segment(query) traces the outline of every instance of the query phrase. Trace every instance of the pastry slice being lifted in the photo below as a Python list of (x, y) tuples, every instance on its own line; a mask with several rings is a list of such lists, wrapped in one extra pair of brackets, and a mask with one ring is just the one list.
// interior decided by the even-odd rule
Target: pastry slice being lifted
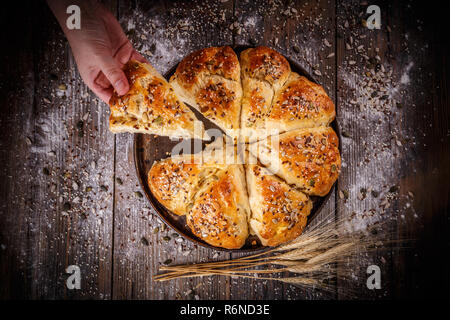
[(279, 53), (266, 47), (258, 47), (243, 51), (240, 57), (244, 97), (242, 105), (241, 121), (242, 135), (245, 140), (249, 142), (260, 140), (270, 135), (274, 135), (296, 129), (329, 125), (335, 117), (335, 107), (332, 101), (321, 86), (310, 81), (305, 77), (291, 71), (288, 61)]
[(186, 215), (187, 224), (195, 235), (204, 241), (212, 245), (230, 249), (236, 249), (243, 246), (248, 235), (248, 227), (247, 222), (250, 212), (245, 185), (245, 177), (242, 165), (233, 164), (229, 165), (223, 163), (224, 156), (205, 153), (202, 158), (197, 158), (198, 163), (194, 163), (194, 155), (184, 155), (171, 157), (154, 163), (148, 175), (148, 183), (152, 193), (163, 206), (178, 215)]
[(258, 164), (247, 164), (246, 169), (247, 186), (249, 197), (249, 202), (252, 214), (249, 223), (251, 229), (258, 237), (263, 245), (268, 246), (276, 246), (280, 244), (294, 239), (300, 235), (306, 225), (307, 217), (310, 213), (313, 206), (312, 202), (308, 196), (284, 182), (265, 168)]
[(331, 127), (317, 127), (313, 128), (299, 129), (287, 132), (278, 136), (271, 137), (253, 144), (249, 145), (250, 152), (255, 156), (274, 173), (283, 179), (289, 184), (292, 184), (308, 195), (323, 196), (327, 194), (338, 177), (341, 165), (341, 161), (338, 147), (339, 143), (337, 135)]
[(109, 123), (110, 130), (115, 133), (125, 132), (154, 134), (178, 138), (187, 138), (210, 139), (204, 132), (204, 127), (202, 122), (198, 121), (194, 113), (182, 102), (176, 96), (173, 89), (165, 79), (149, 64), (131, 60), (125, 65), (124, 70), (130, 85), (130, 89), (124, 96), (118, 96), (115, 92), (109, 102), (111, 113)]
[(192, 53), (180, 62), (174, 74), (170, 79), (170, 83), (181, 100), (193, 107), (218, 126), (228, 135), (236, 140), (239, 134), (239, 124), (241, 105), (242, 91), (240, 79), (240, 67), (238, 59), (234, 51), (228, 46), (222, 47), (212, 47), (203, 49)]

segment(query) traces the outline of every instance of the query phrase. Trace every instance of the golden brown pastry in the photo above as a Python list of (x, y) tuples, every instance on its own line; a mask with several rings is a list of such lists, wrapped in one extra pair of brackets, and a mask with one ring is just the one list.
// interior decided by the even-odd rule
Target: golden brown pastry
[(339, 174), (341, 163), (338, 145), (339, 143), (337, 135), (331, 127), (318, 127), (316, 128), (298, 129), (282, 134), (278, 137), (270, 137), (251, 146), (250, 151), (256, 156), (276, 174), (282, 178), (289, 184), (294, 184), (304, 192), (310, 195), (324, 196), (328, 193), (336, 180)]
[(250, 213), (247, 194), (245, 187), (245, 179), (242, 165), (231, 165), (225, 170), (219, 172), (202, 187), (200, 191), (195, 195), (192, 208), (187, 212), (187, 224), (195, 235), (204, 241), (212, 245), (229, 249), (237, 249), (243, 246), (248, 236), (248, 221)]
[[(302, 233), (313, 206), (312, 199), (307, 195), (322, 196), (327, 194), (338, 177), (341, 165), (338, 136), (329, 125), (335, 116), (335, 106), (322, 87), (291, 71), (288, 61), (276, 51), (266, 47), (248, 49), (242, 52), (240, 58), (241, 68), (233, 50), (228, 47), (212, 47), (194, 52), (180, 63), (170, 82), (180, 100), (193, 106), (225, 131), (228, 136), (218, 137), (199, 155), (181, 155), (155, 162), (148, 175), (148, 183), (152, 192), (159, 202), (177, 215), (186, 215), (186, 221), (193, 234), (211, 245), (231, 249), (241, 248), (245, 243), (249, 233), (256, 234), (264, 246), (275, 246), (294, 239)], [(238, 138), (251, 144), (236, 144)], [(241, 127), (242, 132), (232, 131)], [(246, 145), (250, 151), (246, 153)]]
[(306, 77), (301, 76), (292, 71), (287, 81), (280, 90), (276, 92), (272, 106), (266, 117), (266, 128), (270, 130), (278, 128), (281, 133), (292, 130), (302, 128), (309, 128), (321, 126), (327, 126), (332, 122), (335, 117), (335, 107), (332, 101), (321, 86), (310, 81)]
[(265, 131), (264, 120), (271, 108), (273, 99), (275, 94), (283, 85), (287, 80), (291, 71), (288, 61), (278, 52), (270, 48), (262, 47), (251, 48), (243, 51), (240, 56), (241, 74), (243, 93), (241, 117), (241, 134), (243, 140), (252, 142), (265, 137), (270, 134)]
[(332, 101), (321, 86), (310, 81), (306, 78), (291, 71), (288, 61), (279, 53), (266, 47), (258, 47), (243, 51), (240, 57), (243, 91), (243, 97), (241, 117), (242, 139), (249, 142), (260, 140), (266, 137), (296, 129), (329, 125), (335, 116), (335, 108)]
[[(162, 135), (178, 138), (203, 138), (204, 126), (196, 117), (194, 113), (176, 97), (172, 88), (168, 83), (151, 65), (132, 60), (125, 65), (124, 70), (130, 84), (130, 89), (127, 94), (119, 97), (115, 92), (109, 102), (111, 111), (109, 123), (110, 130), (115, 133), (126, 132), (134, 132)], [(196, 122), (197, 130), (194, 130), (194, 122)], [(204, 138), (208, 139), (207, 135)]]
[(154, 163), (148, 174), (148, 183), (151, 191), (158, 201), (171, 211), (178, 215), (184, 215), (188, 212), (188, 207), (192, 202), (193, 197), (203, 184), (215, 174), (223, 167), (217, 164), (207, 163), (209, 164), (196, 164), (193, 155), (182, 155), (168, 158)]
[(268, 246), (276, 246), (280, 244), (294, 239), (302, 233), (307, 221), (307, 217), (310, 213), (312, 208), (312, 202), (307, 195), (290, 186), (263, 167), (257, 164), (246, 165), (246, 174), (250, 208), (252, 213), (249, 222), (251, 230), (257, 235), (263, 245)]
[(171, 77), (170, 82), (179, 98), (184, 102), (195, 108), (207, 118), (219, 126), (228, 135), (236, 139), (239, 134), (239, 124), (242, 94), (240, 78), (240, 67), (238, 59), (234, 51), (228, 46), (222, 47), (212, 47), (203, 49), (192, 53), (180, 62), (173, 76)]
[(232, 164), (223, 164), (225, 152), (215, 152), (217, 154), (205, 153), (199, 163), (194, 163), (194, 155), (184, 155), (171, 157), (154, 163), (148, 175), (148, 182), (151, 192), (162, 205), (177, 215), (187, 215), (187, 223), (194, 234), (204, 241), (212, 245), (230, 249), (239, 248), (244, 244), (248, 234), (248, 227), (247, 222), (250, 212), (245, 185), (245, 178), (242, 165)]

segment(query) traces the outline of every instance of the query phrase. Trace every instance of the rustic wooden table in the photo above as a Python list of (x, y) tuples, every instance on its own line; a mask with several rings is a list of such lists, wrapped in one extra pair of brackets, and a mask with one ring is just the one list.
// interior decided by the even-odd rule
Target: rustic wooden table
[[(108, 131), (108, 106), (98, 100), (80, 79), (67, 41), (45, 3), (38, 1), (22, 2), (1, 11), (2, 50), (0, 64), (1, 111), (0, 154), (0, 298), (50, 299), (283, 299), (362, 298), (449, 297), (449, 211), (450, 143), (448, 65), (443, 33), (432, 19), (425, 18), (421, 7), (413, 3), (380, 1), (382, 24), (380, 29), (369, 30), (364, 24), (368, 3), (357, 1), (318, 0), (300, 1), (264, 1), (224, 0), (219, 1), (105, 1), (106, 6), (116, 15), (134, 44), (160, 72), (164, 73), (191, 51), (204, 47), (222, 45), (268, 45), (295, 60), (318, 79), (335, 102), (341, 135), (343, 169), (336, 188), (323, 213), (352, 219), (349, 228), (362, 228), (374, 220), (387, 220), (394, 231), (385, 236), (390, 239), (414, 239), (404, 251), (395, 248), (363, 255), (338, 267), (343, 271), (352, 270), (350, 279), (337, 282), (335, 291), (326, 294), (272, 281), (245, 280), (216, 277), (185, 279), (162, 283), (151, 281), (160, 266), (169, 259), (176, 263), (229, 259), (233, 255), (194, 246), (164, 227), (143, 197), (137, 182), (131, 150), (132, 134), (114, 135)], [(378, 264), (382, 272), (382, 289), (370, 290), (366, 288), (367, 265)], [(78, 265), (81, 269), (81, 290), (68, 290), (65, 286), (67, 265)]]

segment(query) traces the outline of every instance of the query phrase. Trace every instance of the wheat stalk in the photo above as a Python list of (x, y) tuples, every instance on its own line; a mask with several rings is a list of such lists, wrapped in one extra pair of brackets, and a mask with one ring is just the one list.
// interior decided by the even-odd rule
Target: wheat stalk
[[(344, 227), (345, 220), (335, 221), (328, 217), (311, 227), (306, 229), (304, 233), (290, 243), (255, 254), (231, 260), (184, 265), (162, 266), (159, 270), (166, 272), (154, 276), (154, 281), (165, 281), (182, 278), (202, 277), (215, 275), (246, 278), (280, 281), (304, 287), (312, 287), (330, 291), (334, 287), (326, 283), (338, 276), (346, 277), (345, 272), (337, 272), (338, 264), (346, 261), (356, 254), (379, 249), (394, 241), (388, 241), (385, 232), (383, 242), (380, 233), (372, 234), (372, 230), (378, 226), (371, 226), (362, 231), (347, 232)], [(378, 227), (386, 226), (381, 222)]]

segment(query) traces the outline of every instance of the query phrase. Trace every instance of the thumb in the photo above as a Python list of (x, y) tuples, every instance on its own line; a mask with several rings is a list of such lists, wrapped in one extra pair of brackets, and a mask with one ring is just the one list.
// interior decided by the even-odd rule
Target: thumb
[(102, 56), (99, 62), (101, 70), (119, 95), (123, 95), (127, 93), (129, 89), (128, 81), (124, 73), (121, 68), (121, 66), (113, 57), (107, 56)]

